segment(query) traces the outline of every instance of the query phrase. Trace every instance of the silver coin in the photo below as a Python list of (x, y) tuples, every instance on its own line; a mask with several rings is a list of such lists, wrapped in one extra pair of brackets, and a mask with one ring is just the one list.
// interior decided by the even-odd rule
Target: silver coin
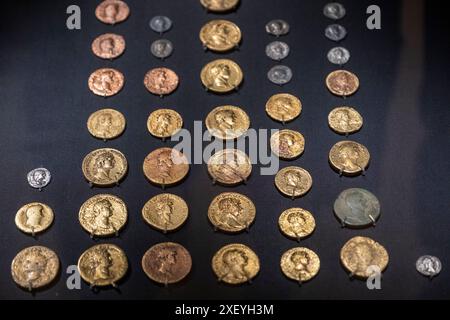
[(274, 60), (279, 61), (287, 57), (289, 54), (290, 49), (288, 45), (284, 42), (279, 41), (275, 41), (270, 43), (266, 46), (266, 55), (270, 58)]
[(279, 85), (283, 85), (289, 83), (292, 78), (292, 70), (288, 67), (284, 65), (279, 65), (271, 68), (268, 72), (267, 76), (270, 81), (275, 84)]
[(440, 259), (434, 256), (429, 255), (425, 255), (420, 257), (419, 258), (416, 262), (416, 267), (417, 271), (423, 275), (430, 277), (433, 277), (437, 275), (441, 272), (442, 266)]
[(325, 36), (329, 39), (333, 41), (340, 41), (344, 39), (346, 37), (347, 33), (346, 29), (344, 26), (337, 24), (332, 24), (328, 26), (327, 26), (325, 30)]
[(151, 29), (156, 32), (158, 33), (162, 33), (168, 31), (172, 26), (172, 20), (166, 16), (156, 16), (151, 19), (149, 24)]
[(287, 34), (289, 32), (290, 28), (289, 24), (285, 21), (280, 19), (274, 19), (276, 20), (272, 20), (266, 24), (265, 28), (267, 33), (271, 34), (272, 35), (279, 36)]
[(31, 170), (27, 175), (27, 179), (30, 186), (34, 188), (39, 189), (43, 188), (49, 184), (51, 179), (51, 176), (50, 171), (45, 168), (38, 168)]
[(331, 3), (329, 3), (324, 7), (323, 12), (323, 13), (326, 17), (334, 20), (338, 20), (344, 17), (346, 13), (346, 11), (343, 5), (339, 3), (335, 2)]
[(380, 204), (375, 195), (365, 189), (357, 188), (349, 188), (340, 193), (334, 204), (334, 212), (335, 214), (341, 222), (342, 226), (357, 227), (362, 227), (375, 224), (380, 215)]
[(162, 59), (169, 57), (172, 53), (173, 51), (173, 46), (172, 42), (166, 39), (159, 39), (154, 41), (151, 45), (151, 53), (156, 57)]
[(346, 48), (342, 47), (334, 47), (328, 52), (327, 57), (330, 62), (337, 65), (342, 65), (346, 64), (349, 60), (350, 58), (350, 54), (348, 50)]

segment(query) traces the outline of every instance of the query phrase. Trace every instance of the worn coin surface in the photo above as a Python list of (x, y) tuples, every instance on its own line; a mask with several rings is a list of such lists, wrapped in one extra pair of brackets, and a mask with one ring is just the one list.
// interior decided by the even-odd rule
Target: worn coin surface
[(275, 19), (268, 22), (265, 27), (266, 32), (277, 37), (283, 35), (287, 34), (290, 30), (290, 27), (288, 23), (284, 20), (279, 19)]
[(239, 65), (233, 61), (228, 59), (217, 59), (206, 64), (201, 71), (201, 80), (206, 89), (213, 91), (213, 92), (224, 93), (231, 91), (238, 88), (241, 83), (243, 79), (243, 73)]
[(246, 181), (250, 175), (252, 170), (252, 165), (248, 156), (240, 150), (236, 149), (224, 149), (217, 152), (209, 158), (207, 165), (209, 174), (215, 182), (226, 185), (235, 185)]
[(150, 114), (147, 121), (147, 128), (150, 133), (154, 136), (160, 138), (166, 138), (170, 137), (174, 135), (182, 128), (183, 124), (183, 120), (180, 114), (174, 110), (170, 109), (157, 109)]
[(213, 109), (207, 116), (205, 122), (207, 128), (210, 134), (215, 137), (220, 139), (227, 140), (235, 139), (239, 137), (245, 133), (248, 129), (250, 125), (250, 119), (246, 112), (242, 109), (235, 106), (227, 105), (225, 106), (220, 106)]
[(337, 42), (342, 40), (346, 37), (347, 33), (345, 27), (339, 24), (332, 24), (327, 26), (324, 33), (327, 38), (333, 41)]
[(129, 7), (125, 2), (117, 0), (105, 0), (100, 3), (97, 7), (95, 11), (95, 15), (100, 21), (104, 23), (113, 25), (121, 22), (127, 19), (130, 13)]
[(163, 193), (155, 196), (148, 200), (142, 209), (142, 215), (145, 221), (151, 226), (159, 230), (166, 232), (175, 230), (182, 226), (188, 217), (188, 207), (185, 201), (180, 197), (176, 195), (168, 193)]
[(300, 282), (305, 282), (310, 280), (317, 275), (320, 269), (320, 260), (318, 255), (313, 251), (307, 248), (303, 247), (296, 247), (286, 251), (282, 256), (280, 263), (281, 269), (284, 275), (290, 279)]
[(298, 240), (307, 237), (312, 234), (316, 226), (314, 217), (309, 211), (301, 208), (291, 208), (282, 212), (279, 218), (278, 223), (280, 229), (283, 234), (290, 238)]
[(255, 252), (247, 246), (242, 244), (234, 243), (220, 248), (215, 254), (212, 259), (212, 268), (219, 280), (229, 284), (240, 284), (251, 281), (258, 273), (260, 269), (259, 259)]
[(126, 121), (124, 115), (120, 112), (116, 110), (109, 108), (105, 108), (92, 113), (88, 119), (87, 124), (87, 128), (91, 135), (97, 138), (106, 140), (115, 138), (121, 135), (125, 129), (126, 125)]
[(199, 36), (202, 43), (204, 47), (210, 50), (220, 52), (224, 52), (232, 49), (238, 46), (241, 40), (242, 35), (241, 31), (237, 25), (230, 21), (226, 20), (213, 20), (205, 24), (201, 29)]
[(167, 58), (168, 57), (172, 54), (173, 50), (173, 45), (171, 41), (166, 39), (159, 39), (152, 42), (151, 47), (151, 51), (152, 55), (158, 58), (163, 59)]
[(335, 47), (331, 49), (330, 49), (327, 55), (327, 59), (332, 63), (338, 65), (343, 65), (347, 63), (349, 61), (350, 57), (350, 53), (346, 48), (342, 47)]
[(284, 129), (276, 132), (271, 136), (270, 141), (270, 146), (273, 153), (282, 159), (293, 159), (299, 156), (303, 153), (305, 145), (305, 140), (302, 134), (296, 131), (288, 129)]
[(350, 188), (341, 192), (334, 203), (334, 212), (343, 226), (356, 227), (362, 227), (375, 224), (380, 215), (380, 204), (375, 195), (365, 189), (357, 188)]
[(89, 88), (94, 94), (105, 97), (111, 96), (116, 94), (123, 88), (124, 82), (124, 75), (119, 71), (115, 69), (111, 68), (102, 68), (98, 69), (91, 74), (88, 80), (88, 84)]
[(358, 90), (359, 86), (359, 80), (357, 76), (351, 72), (344, 70), (337, 70), (332, 72), (327, 76), (326, 81), (326, 85), (330, 92), (336, 95), (341, 96), (349, 96), (353, 94)]
[(370, 154), (366, 147), (356, 142), (346, 140), (348, 141), (341, 141), (335, 144), (331, 149), (329, 155), (329, 161), (332, 167), (341, 174), (352, 175), (356, 175), (364, 172), (369, 163), (370, 159)]
[(180, 244), (172, 242), (163, 242), (155, 245), (148, 249), (143, 256), (141, 264), (144, 271), (149, 278), (157, 283), (166, 284), (176, 283), (184, 279), (189, 273), (192, 267), (192, 259), (188, 250)]
[(200, 0), (201, 5), (208, 10), (214, 12), (224, 12), (232, 10), (238, 6), (239, 0)]
[(351, 107), (345, 106), (335, 107), (329, 114), (328, 117), (328, 123), (331, 129), (337, 133), (342, 134), (350, 134), (356, 132), (360, 130), (363, 124), (363, 119), (361, 115), (360, 115), (358, 111)]
[(34, 234), (42, 232), (49, 228), (53, 221), (54, 217), (53, 210), (47, 205), (43, 203), (37, 202), (33, 202), (25, 205), (20, 208), (17, 212), (15, 218), (15, 223), (18, 229), (25, 233), (34, 235)]
[(289, 83), (291, 80), (293, 75), (292, 71), (288, 66), (282, 65), (276, 65), (269, 70), (267, 74), (267, 78), (273, 83), (279, 85), (283, 85)]
[(280, 41), (273, 41), (266, 46), (266, 50), (265, 51), (267, 56), (273, 60), (279, 61), (285, 58), (289, 55), (290, 49), (287, 43)]
[(149, 181), (155, 184), (163, 186), (169, 186), (177, 183), (184, 179), (188, 173), (189, 169), (189, 162), (185, 155), (179, 151), (171, 148), (163, 147), (164, 148), (159, 148), (149, 153), (144, 160), (143, 165), (143, 170), (144, 174)]
[(109, 148), (100, 148), (102, 149), (97, 149), (91, 152), (83, 158), (82, 169), (85, 178), (92, 184), (98, 186), (110, 186), (119, 182), (126, 174), (128, 167), (127, 161), (123, 153), (115, 149)]
[(165, 32), (170, 30), (172, 26), (172, 21), (169, 17), (160, 15), (156, 16), (155, 16), (150, 20), (149, 24), (151, 29), (156, 32), (161, 34)]
[(442, 265), (440, 260), (438, 257), (429, 255), (425, 255), (420, 257), (419, 257), (417, 261), (416, 262), (416, 270), (423, 275), (431, 278), (432, 277), (436, 276), (440, 273), (442, 269)]
[(334, 20), (338, 20), (344, 17), (346, 13), (346, 9), (345, 8), (342, 4), (335, 2), (331, 3), (329, 3), (324, 6), (323, 13), (326, 17)]
[(27, 178), (28, 184), (32, 187), (38, 189), (44, 188), (45, 187), (50, 183), (51, 179), (51, 174), (49, 170), (41, 167), (42, 168), (36, 168), (27, 173)]
[(290, 197), (294, 198), (302, 196), (310, 190), (312, 186), (312, 178), (308, 171), (302, 168), (294, 166), (290, 166), (282, 169), (276, 174), (275, 179), (275, 184), (278, 190), (283, 194)]
[(101, 35), (94, 39), (91, 46), (92, 52), (98, 57), (104, 59), (113, 59), (119, 57), (125, 50), (126, 45), (125, 40), (121, 35), (111, 33), (107, 33)]
[(156, 95), (161, 95), (159, 96), (167, 95), (175, 91), (179, 83), (179, 79), (177, 74), (173, 70), (162, 67), (158, 67), (160, 68), (155, 68), (147, 72), (144, 78), (144, 84), (148, 91)]
[(290, 94), (284, 93), (279, 93), (281, 94), (276, 94), (270, 97), (265, 106), (267, 114), (274, 120), (282, 122), (287, 122), (293, 120), (300, 115), (302, 108), (302, 104), (300, 100), (295, 96)]

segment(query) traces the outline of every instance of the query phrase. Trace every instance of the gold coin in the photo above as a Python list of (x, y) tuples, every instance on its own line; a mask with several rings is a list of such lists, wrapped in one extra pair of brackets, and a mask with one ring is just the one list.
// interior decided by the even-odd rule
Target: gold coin
[(208, 10), (214, 12), (223, 12), (231, 10), (237, 7), (239, 0), (200, 0), (201, 5), (207, 9)]
[(386, 269), (389, 260), (389, 256), (386, 250), (382, 245), (370, 238), (366, 237), (356, 236), (347, 241), (342, 248), (340, 254), (340, 258), (343, 265), (352, 275), (361, 278), (368, 278), (377, 271), (382, 272)]
[(234, 192), (224, 192), (215, 197), (212, 201), (208, 209), (208, 217), (211, 223), (217, 228), (223, 231), (230, 232), (239, 232), (248, 228), (254, 221), (256, 213), (256, 208), (252, 201), (244, 195)]
[(182, 128), (183, 122), (182, 118), (180, 114), (174, 110), (170, 109), (157, 109), (150, 114), (147, 121), (147, 126), (148, 130), (153, 136), (164, 139), (170, 137), (174, 135)]
[(340, 141), (334, 145), (331, 149), (329, 153), (329, 159), (331, 166), (341, 174), (352, 175), (356, 175), (364, 171), (367, 166), (368, 166), (370, 158), (370, 154), (366, 147), (356, 142), (352, 141)]
[(266, 113), (274, 120), (282, 122), (288, 122), (293, 120), (301, 114), (302, 108), (302, 104), (300, 100), (296, 97), (290, 94), (284, 93), (276, 94), (270, 97), (266, 104)]
[(110, 194), (99, 194), (90, 198), (84, 202), (79, 211), (79, 221), (82, 227), (93, 236), (97, 236), (101, 237), (110, 236), (118, 233), (124, 226), (127, 220), (127, 208), (124, 202), (119, 198)]
[(205, 122), (207, 128), (211, 135), (217, 138), (224, 140), (230, 140), (235, 139), (239, 137), (245, 133), (248, 129), (250, 125), (250, 120), (246, 112), (240, 108), (235, 106), (227, 105), (225, 106), (220, 106), (213, 109), (207, 116)]
[(111, 285), (116, 286), (116, 284), (126, 273), (128, 269), (128, 262), (124, 250), (113, 244), (99, 244), (93, 246), (85, 251), (80, 257), (78, 261), (78, 271), (83, 279), (92, 286), (106, 286)]
[(227, 59), (219, 59), (211, 62), (204, 66), (201, 72), (201, 80), (204, 86), (211, 91), (221, 93), (225, 93), (237, 88), (243, 80), (243, 74), (241, 69), (238, 64), (231, 60)]
[(52, 209), (44, 203), (37, 202), (33, 202), (25, 205), (20, 208), (17, 212), (15, 219), (15, 223), (18, 229), (25, 233), (34, 235), (34, 234), (42, 232), (49, 228), (52, 223), (54, 219), (54, 215)]
[(319, 271), (320, 267), (320, 260), (317, 254), (313, 251), (307, 248), (303, 247), (297, 247), (288, 250), (282, 255), (280, 263), (281, 268), (286, 277), (293, 280), (300, 282), (305, 282), (311, 279), (316, 276)]
[(285, 195), (293, 198), (302, 196), (310, 190), (312, 186), (312, 178), (308, 171), (302, 168), (294, 166), (290, 166), (282, 169), (276, 174), (275, 179), (275, 184), (277, 188), (281, 193)]
[(271, 136), (270, 142), (270, 146), (273, 153), (282, 159), (293, 159), (299, 156), (303, 153), (305, 145), (305, 140), (302, 134), (296, 131), (288, 129), (284, 129), (276, 132)]
[(243, 244), (233, 243), (220, 248), (212, 258), (212, 268), (219, 280), (229, 284), (241, 284), (249, 281), (257, 275), (260, 269), (259, 258), (252, 249)]
[(164, 232), (176, 230), (184, 224), (188, 216), (188, 207), (185, 201), (180, 197), (176, 195), (168, 193), (164, 193), (155, 196), (148, 200), (142, 209), (142, 215), (145, 221), (151, 226)]
[(348, 134), (356, 132), (360, 130), (363, 124), (363, 119), (361, 115), (352, 107), (343, 106), (341, 107), (337, 107), (330, 112), (328, 116), (328, 122), (331, 129), (336, 132), (340, 134)]
[(82, 170), (85, 177), (92, 185), (103, 186), (110, 186), (119, 182), (126, 174), (128, 167), (127, 161), (124, 155), (118, 150), (110, 148), (100, 148), (102, 149), (97, 149), (91, 152), (83, 159)]
[(291, 208), (282, 212), (280, 216), (278, 221), (279, 227), (282, 233), (288, 237), (299, 240), (303, 238), (307, 237), (314, 231), (315, 227), (315, 220), (312, 214), (308, 211), (304, 209), (300, 208)]
[(125, 129), (126, 121), (124, 115), (118, 111), (110, 108), (105, 108), (92, 113), (88, 119), (87, 123), (87, 127), (91, 135), (97, 138), (106, 140), (115, 138), (121, 135)]
[(357, 76), (351, 72), (344, 70), (337, 70), (332, 72), (327, 76), (326, 81), (326, 85), (330, 92), (336, 95), (341, 96), (349, 96), (353, 94), (358, 90), (359, 86), (359, 80)]
[(203, 26), (200, 31), (200, 39), (204, 47), (205, 47), (213, 51), (224, 52), (234, 48), (238, 46), (241, 40), (241, 32), (238, 26), (232, 22), (227, 20), (212, 20)]
[(209, 158), (207, 166), (209, 174), (210, 174), (214, 181), (226, 185), (235, 185), (246, 181), (251, 174), (252, 166), (250, 159), (245, 153), (237, 149), (224, 149), (217, 152)]
[(119, 71), (115, 69), (111, 68), (102, 68), (98, 69), (91, 74), (88, 80), (88, 84), (89, 88), (94, 94), (105, 97), (111, 96), (117, 94), (122, 88), (124, 84), (124, 75)]
[(184, 154), (175, 149), (165, 147), (163, 148), (158, 148), (147, 155), (143, 163), (143, 168), (144, 174), (149, 181), (155, 184), (163, 186), (169, 186), (177, 183), (184, 179), (188, 173), (189, 169), (189, 164), (188, 160)]
[(20, 251), (13, 260), (11, 266), (11, 272), (13, 280), (20, 286), (30, 290), (44, 287), (50, 284), (56, 277), (59, 272), (59, 267), (60, 265), (59, 260), (55, 252), (50, 249), (43, 246), (31, 246)]

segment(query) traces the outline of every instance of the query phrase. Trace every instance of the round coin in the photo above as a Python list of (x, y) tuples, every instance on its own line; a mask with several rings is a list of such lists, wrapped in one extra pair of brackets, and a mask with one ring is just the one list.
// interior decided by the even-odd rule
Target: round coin
[(296, 97), (290, 94), (284, 93), (280, 93), (282, 94), (277, 94), (270, 97), (266, 104), (266, 113), (274, 120), (279, 121), (285, 123), (293, 120), (300, 115), (302, 108), (302, 104), (300, 100)]
[(177, 183), (184, 179), (188, 173), (189, 169), (189, 162), (185, 155), (179, 151), (175, 149), (165, 147), (163, 148), (158, 148), (147, 155), (143, 163), (143, 170), (144, 174), (149, 181), (163, 187), (172, 185)]
[(170, 109), (157, 109), (150, 114), (147, 121), (147, 128), (150, 133), (154, 136), (163, 139), (168, 138), (174, 135), (181, 129), (183, 124), (183, 120), (180, 114), (174, 110)]
[(280, 41), (273, 41), (266, 46), (266, 50), (265, 50), (267, 57), (271, 58), (273, 60), (280, 61), (285, 58), (289, 55), (290, 49), (287, 43)]
[(88, 80), (88, 84), (89, 88), (94, 94), (105, 97), (111, 96), (117, 94), (122, 88), (124, 84), (124, 75), (119, 71), (115, 69), (111, 68), (102, 68), (98, 69), (91, 74)]
[(124, 115), (120, 112), (116, 110), (108, 108), (105, 108), (92, 113), (88, 119), (87, 124), (87, 128), (91, 135), (97, 138), (105, 140), (112, 139), (117, 137), (121, 135), (125, 129), (126, 125), (126, 121)]
[(165, 32), (170, 30), (172, 26), (172, 21), (169, 17), (160, 15), (156, 16), (155, 16), (150, 20), (149, 25), (152, 30), (156, 32), (161, 34)]
[(327, 55), (327, 59), (332, 63), (340, 66), (345, 64), (349, 61), (350, 57), (350, 53), (346, 48), (342, 47), (335, 47), (331, 49), (330, 49)]
[(153, 94), (161, 96), (170, 94), (178, 88), (179, 80), (178, 76), (175, 72), (167, 68), (161, 67), (159, 68), (155, 68), (147, 72), (144, 78), (144, 84), (148, 91), (149, 91)]
[(293, 199), (304, 195), (311, 189), (312, 185), (312, 178), (308, 171), (302, 168), (294, 166), (290, 166), (282, 169), (276, 174), (275, 179), (275, 184), (278, 190), (283, 194), (292, 198)]
[(297, 281), (300, 283), (305, 282), (310, 280), (317, 275), (320, 269), (320, 260), (317, 254), (313, 251), (307, 248), (303, 247), (297, 247), (288, 250), (282, 255), (280, 263), (281, 269), (284, 275), (290, 279)]
[(280, 19), (276, 19), (268, 22), (265, 27), (266, 32), (277, 37), (287, 34), (289, 32), (290, 28), (289, 24), (285, 21)]
[(200, 0), (201, 5), (208, 10), (214, 12), (219, 12), (221, 13), (235, 9), (238, 6), (239, 0)]
[(164, 232), (173, 231), (181, 227), (187, 219), (188, 215), (188, 207), (185, 201), (180, 197), (176, 195), (168, 193), (159, 194), (148, 200), (142, 209), (142, 215), (145, 221), (151, 226)]
[(328, 117), (328, 123), (331, 129), (337, 133), (341, 134), (345, 134), (347, 135), (356, 132), (360, 130), (363, 124), (363, 119), (361, 115), (354, 108), (346, 106), (343, 106), (334, 108), (329, 114)]
[(332, 24), (328, 26), (327, 26), (324, 33), (327, 38), (333, 41), (337, 42), (342, 40), (346, 37), (347, 33), (346, 28), (339, 24)]
[(359, 86), (359, 80), (357, 76), (351, 72), (344, 70), (337, 70), (332, 72), (327, 76), (326, 81), (326, 85), (330, 92), (338, 96), (349, 96), (353, 94), (358, 90)]
[(129, 7), (125, 2), (118, 0), (105, 0), (100, 3), (95, 10), (95, 14), (98, 19), (99, 20), (104, 23), (113, 25), (121, 22), (127, 19), (130, 13)]
[(316, 226), (314, 217), (310, 212), (304, 209), (300, 208), (291, 208), (282, 212), (279, 218), (278, 223), (280, 229), (283, 234), (288, 237), (294, 239), (298, 241), (303, 238), (305, 238), (312, 234)]
[(420, 257), (419, 258), (416, 262), (416, 269), (419, 273), (423, 275), (431, 278), (438, 275), (440, 273), (442, 269), (442, 265), (440, 260), (438, 257), (429, 255), (425, 255)]
[(288, 83), (291, 81), (293, 74), (292, 75), (292, 70), (288, 67), (284, 65), (278, 65), (273, 67), (269, 70), (267, 74), (267, 78), (273, 83), (279, 85), (283, 85)]
[(236, 149), (224, 149), (217, 152), (209, 158), (207, 165), (208, 171), (214, 182), (226, 185), (235, 185), (241, 183), (246, 182), (251, 173), (252, 165), (248, 156), (240, 150)]
[(27, 173), (27, 178), (28, 184), (32, 187), (40, 190), (45, 187), (50, 183), (51, 179), (51, 174), (49, 170), (45, 168), (36, 168)]
[(243, 74), (241, 69), (238, 64), (231, 60), (227, 59), (217, 59), (205, 65), (201, 71), (201, 80), (206, 89), (219, 93), (225, 93), (233, 90), (238, 88), (241, 83), (243, 79)]
[(324, 6), (323, 13), (325, 17), (335, 20), (338, 20), (344, 17), (346, 13), (346, 11), (343, 5), (339, 3), (335, 2), (331, 3), (328, 3), (328, 4)]
[(241, 40), (242, 35), (240, 30), (238, 26), (232, 22), (227, 20), (212, 20), (204, 25), (201, 29), (199, 36), (202, 43), (204, 47), (210, 50), (220, 52), (224, 52), (232, 49), (238, 46)]
[(367, 167), (369, 163), (370, 158), (370, 154), (366, 147), (356, 142), (352, 141), (340, 141), (333, 146), (330, 151), (329, 156), (329, 161), (332, 167), (341, 174), (352, 175), (357, 175), (364, 172)]
[(224, 140), (229, 140), (236, 139), (244, 134), (248, 129), (250, 125), (250, 119), (246, 112), (240, 108), (235, 106), (228, 105), (226, 106), (220, 106), (213, 109), (207, 116), (205, 122), (207, 128), (210, 134), (215, 137)]
[(151, 52), (153, 56), (160, 59), (164, 59), (168, 57), (172, 54), (173, 50), (173, 46), (172, 42), (166, 39), (159, 39), (154, 41), (151, 45)]
[(276, 132), (271, 136), (270, 141), (270, 146), (273, 153), (282, 159), (293, 159), (299, 156), (303, 153), (305, 145), (305, 140), (302, 134), (296, 131), (288, 129), (284, 129)]
[(364, 227), (368, 225), (374, 225), (380, 214), (380, 204), (375, 195), (365, 189), (357, 188), (350, 188), (341, 192), (334, 203), (334, 213), (341, 222), (342, 226), (357, 227)]
[(104, 59), (113, 59), (119, 57), (125, 50), (125, 39), (120, 35), (115, 34), (111, 33), (107, 33), (99, 36), (92, 42), (91, 48), (93, 53), (98, 57)]
[(82, 169), (85, 178), (93, 185), (100, 186), (110, 186), (118, 183), (126, 174), (128, 167), (127, 161), (124, 155), (118, 150), (109, 148), (100, 148), (102, 149), (97, 149), (91, 152), (83, 158)]
[(25, 205), (20, 208), (17, 212), (15, 218), (15, 223), (18, 229), (25, 233), (34, 235), (34, 234), (42, 232), (49, 228), (53, 221), (54, 217), (53, 210), (47, 205), (43, 203), (38, 202), (34, 202)]

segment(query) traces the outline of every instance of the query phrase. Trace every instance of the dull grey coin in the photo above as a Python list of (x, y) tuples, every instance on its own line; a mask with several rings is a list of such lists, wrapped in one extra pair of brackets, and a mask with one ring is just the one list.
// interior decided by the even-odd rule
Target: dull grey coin
[(275, 41), (270, 43), (266, 46), (266, 55), (270, 58), (274, 60), (279, 61), (285, 58), (289, 55), (290, 48), (289, 47), (285, 42), (279, 41)]
[(323, 12), (323, 13), (326, 17), (334, 20), (338, 20), (344, 17), (346, 13), (346, 11), (343, 5), (339, 3), (335, 2), (331, 3), (329, 3), (324, 7)]
[(265, 28), (267, 33), (278, 37), (279, 36), (287, 34), (289, 32), (290, 28), (289, 24), (285, 21), (280, 19), (274, 19), (276, 20), (272, 20), (266, 24)]
[(332, 24), (328, 26), (327, 26), (325, 30), (325, 36), (329, 39), (337, 42), (342, 40), (346, 37), (347, 33), (346, 29), (342, 25), (336, 24)]
[(330, 62), (337, 65), (342, 65), (346, 64), (349, 60), (350, 58), (350, 54), (348, 50), (346, 48), (342, 47), (334, 47), (328, 52), (327, 57)]
[(172, 42), (166, 39), (159, 39), (154, 41), (151, 45), (151, 53), (156, 57), (162, 59), (169, 57), (172, 53), (173, 51), (173, 46)]
[(51, 179), (51, 175), (49, 170), (45, 168), (38, 168), (31, 170), (27, 175), (27, 179), (30, 186), (37, 189), (41, 189), (48, 185), (49, 184)]
[(334, 204), (334, 212), (335, 214), (341, 222), (342, 226), (355, 227), (362, 227), (375, 224), (380, 215), (380, 204), (375, 195), (365, 189), (357, 188), (349, 188), (340, 193)]
[(169, 30), (172, 26), (172, 20), (166, 16), (164, 16), (158, 15), (160, 16), (156, 16), (151, 19), (149, 24), (151, 29), (156, 32), (161, 34)]
[(271, 68), (268, 72), (267, 76), (270, 81), (275, 84), (279, 85), (283, 85), (289, 83), (292, 78), (292, 70), (288, 67), (284, 65), (279, 65)]
[(437, 276), (440, 272), (442, 268), (442, 265), (440, 259), (434, 256), (429, 255), (425, 255), (420, 257), (419, 258), (416, 262), (416, 268), (418, 272), (425, 276), (432, 277)]

